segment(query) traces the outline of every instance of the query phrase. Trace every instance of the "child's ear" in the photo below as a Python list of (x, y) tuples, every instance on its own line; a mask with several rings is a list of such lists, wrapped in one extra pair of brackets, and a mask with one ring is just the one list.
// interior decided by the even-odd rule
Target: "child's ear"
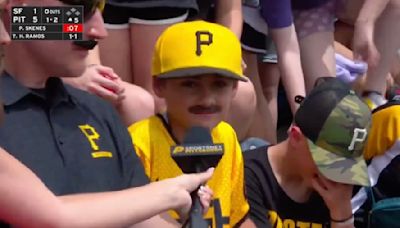
[(160, 79), (156, 77), (153, 77), (153, 89), (156, 95), (159, 97), (163, 98), (163, 90), (165, 86), (165, 80)]

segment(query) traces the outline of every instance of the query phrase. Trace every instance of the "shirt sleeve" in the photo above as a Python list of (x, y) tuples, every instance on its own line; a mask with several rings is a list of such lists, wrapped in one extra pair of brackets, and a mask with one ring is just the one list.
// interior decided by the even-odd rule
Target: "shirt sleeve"
[[(245, 153), (245, 172), (246, 196), (248, 201), (250, 205), (250, 214), (249, 212), (250, 219), (254, 222), (257, 227), (271, 227), (268, 217), (268, 213), (269, 211), (265, 204), (268, 200), (265, 199), (266, 192), (264, 192), (262, 185), (259, 178), (263, 178), (260, 175), (260, 162), (254, 162), (255, 158), (251, 157), (253, 151), (249, 151)], [(254, 151), (259, 153), (261, 151)]]
[(291, 0), (261, 0), (261, 12), (262, 16), (266, 21), (268, 25), (269, 28), (274, 29), (288, 27), (293, 23), (292, 11), (291, 6)]
[(133, 144), (133, 140), (129, 134), (127, 129), (118, 115), (114, 109), (110, 108), (112, 114), (113, 126), (115, 135), (114, 142), (115, 140), (120, 154), (121, 164), (121, 169), (123, 170), (124, 178), (127, 183), (127, 187), (135, 187), (142, 186), (149, 183), (149, 180), (145, 173), (143, 166), (135, 151)]

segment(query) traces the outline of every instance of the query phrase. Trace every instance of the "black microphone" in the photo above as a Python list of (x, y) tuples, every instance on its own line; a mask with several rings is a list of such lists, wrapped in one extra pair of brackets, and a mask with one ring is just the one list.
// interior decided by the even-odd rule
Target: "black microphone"
[[(209, 167), (216, 167), (223, 155), (224, 151), (224, 144), (214, 144), (209, 129), (202, 127), (191, 127), (186, 133), (182, 145), (171, 146), (171, 156), (182, 170), (185, 173), (197, 173), (206, 171)], [(193, 205), (190, 212), (189, 223), (189, 227), (194, 228), (208, 228), (209, 226), (208, 222), (203, 217), (201, 204), (196, 190), (192, 194)]]

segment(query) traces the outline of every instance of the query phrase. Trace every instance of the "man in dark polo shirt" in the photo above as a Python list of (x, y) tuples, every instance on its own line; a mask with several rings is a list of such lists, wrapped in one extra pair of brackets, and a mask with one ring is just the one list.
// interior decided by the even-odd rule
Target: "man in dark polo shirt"
[[(95, 8), (103, 2), (96, 0), (73, 1), (43, 0), (16, 0), (11, 2), (11, 6), (21, 5), (28, 6), (61, 6), (69, 4), (85, 5), (84, 39), (91, 41), (74, 43), (69, 41), (23, 41), (13, 42), (5, 48), (5, 72), (0, 79), (0, 90), (6, 114), (5, 119), (0, 128), (0, 146), (5, 149), (35, 172), (51, 191), (57, 195), (61, 195), (88, 192), (113, 191), (146, 184), (148, 180), (142, 166), (133, 149), (132, 140), (113, 107), (101, 99), (63, 84), (59, 77), (67, 77), (75, 75), (81, 75), (85, 68), (85, 60), (89, 52), (96, 44), (95, 40), (103, 38), (107, 35), (103, 23), (100, 11)], [(166, 216), (157, 216), (143, 222), (151, 227), (175, 227), (181, 225)], [(4, 16), (5, 24), (10, 24), (9, 16)]]

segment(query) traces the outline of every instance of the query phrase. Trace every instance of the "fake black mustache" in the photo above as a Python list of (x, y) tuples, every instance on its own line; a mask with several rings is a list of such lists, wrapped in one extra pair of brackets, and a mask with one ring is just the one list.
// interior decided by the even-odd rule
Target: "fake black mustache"
[(80, 41), (74, 41), (73, 44), (80, 47), (85, 49), (90, 50), (94, 49), (94, 47), (99, 43), (95, 40), (84, 40)]
[(198, 106), (193, 106), (188, 109), (190, 113), (196, 114), (201, 113), (216, 113), (221, 111), (221, 107), (219, 106), (206, 106), (196, 105)]

